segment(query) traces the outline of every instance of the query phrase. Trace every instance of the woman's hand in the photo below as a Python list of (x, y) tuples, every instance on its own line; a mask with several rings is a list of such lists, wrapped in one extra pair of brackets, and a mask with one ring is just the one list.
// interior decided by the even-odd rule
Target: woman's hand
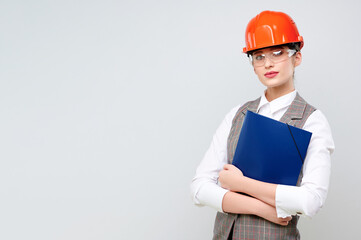
[(236, 192), (242, 192), (242, 181), (244, 177), (243, 172), (233, 165), (229, 164), (224, 165), (222, 172), (221, 170), (219, 174), (219, 179), (218, 179), (221, 184), (222, 187), (228, 190)]
[(258, 210), (258, 214), (257, 215), (263, 218), (276, 224), (282, 225), (283, 226), (287, 226), (290, 220), (291, 222), (292, 218), (293, 217), (279, 218), (277, 216), (276, 209), (273, 207), (267, 204), (265, 204)]

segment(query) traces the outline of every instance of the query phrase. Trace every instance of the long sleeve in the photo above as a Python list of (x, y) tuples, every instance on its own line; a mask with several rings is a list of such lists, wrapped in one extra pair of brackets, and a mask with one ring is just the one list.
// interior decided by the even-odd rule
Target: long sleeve
[(200, 164), (197, 169), (191, 184), (191, 191), (193, 202), (199, 206), (209, 206), (223, 213), (222, 206), (222, 201), (224, 196), (229, 190), (224, 189), (218, 185), (218, 177), (219, 173), (227, 162), (227, 139), (232, 125), (232, 121), (239, 107), (238, 105), (228, 113), (214, 134), (211, 144)]
[(317, 110), (309, 116), (303, 128), (308, 131), (312, 132), (312, 135), (303, 167), (303, 177), (300, 186), (294, 186), (278, 185), (276, 191), (276, 208), (278, 217), (284, 217), (297, 214), (312, 217), (321, 209), (325, 202), (328, 190), (331, 167), (331, 160), (330, 156), (334, 150), (334, 144), (331, 132), (331, 130), (326, 118), (320, 110)]

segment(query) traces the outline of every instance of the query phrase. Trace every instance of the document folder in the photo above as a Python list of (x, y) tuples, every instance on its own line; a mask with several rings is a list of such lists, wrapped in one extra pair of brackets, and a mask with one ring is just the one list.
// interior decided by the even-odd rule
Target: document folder
[(296, 185), (305, 158), (312, 133), (304, 130), (272, 119), (247, 110), (235, 152), (232, 164), (239, 168), (245, 176), (265, 182), (289, 185)]

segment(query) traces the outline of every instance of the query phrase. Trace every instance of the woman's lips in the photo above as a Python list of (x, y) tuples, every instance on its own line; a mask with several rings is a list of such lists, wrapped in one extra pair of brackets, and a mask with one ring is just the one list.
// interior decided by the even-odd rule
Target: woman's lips
[(279, 72), (271, 71), (269, 72), (268, 72), (265, 74), (263, 75), (268, 78), (272, 78), (276, 76), (278, 73)]

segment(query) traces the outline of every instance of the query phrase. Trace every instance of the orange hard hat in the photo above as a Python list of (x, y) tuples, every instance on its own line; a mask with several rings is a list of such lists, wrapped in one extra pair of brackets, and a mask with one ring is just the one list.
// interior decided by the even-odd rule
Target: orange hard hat
[(245, 39), (246, 47), (242, 48), (244, 53), (257, 49), (289, 43), (300, 42), (300, 50), (303, 46), (303, 38), (299, 34), (297, 27), (295, 23), (290, 16), (282, 12), (268, 11), (263, 11), (251, 20), (248, 24), (246, 30)]

